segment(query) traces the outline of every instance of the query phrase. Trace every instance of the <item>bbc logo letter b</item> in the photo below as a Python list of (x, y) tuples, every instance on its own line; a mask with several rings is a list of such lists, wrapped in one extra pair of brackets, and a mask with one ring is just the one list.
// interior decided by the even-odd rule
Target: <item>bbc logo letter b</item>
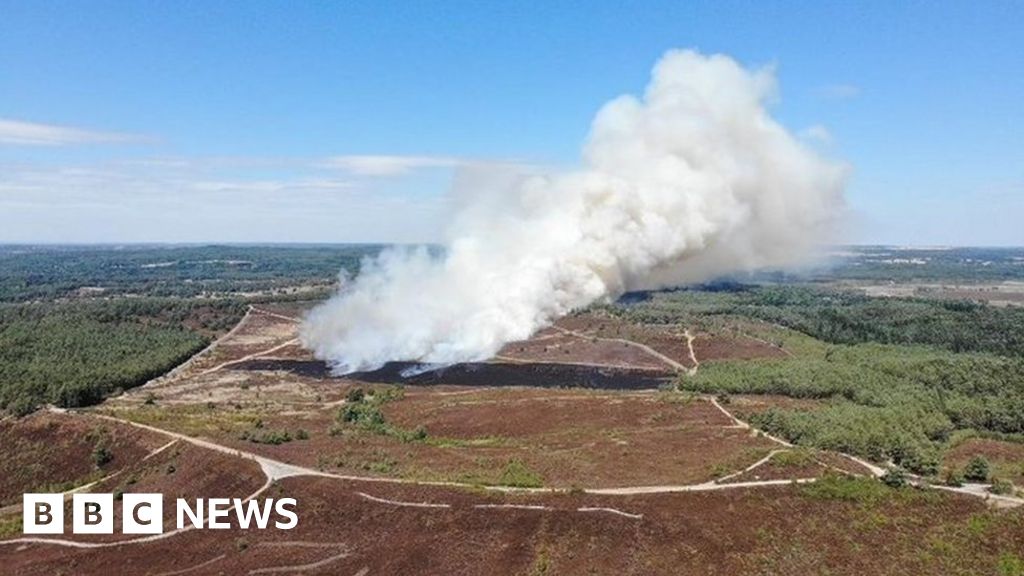
[(112, 494), (102, 494), (82, 493), (73, 495), (72, 515), (73, 525), (73, 534), (112, 534), (114, 527), (114, 502)]
[(23, 534), (64, 534), (64, 508), (63, 503), (64, 499), (62, 494), (27, 494), (23, 494)]

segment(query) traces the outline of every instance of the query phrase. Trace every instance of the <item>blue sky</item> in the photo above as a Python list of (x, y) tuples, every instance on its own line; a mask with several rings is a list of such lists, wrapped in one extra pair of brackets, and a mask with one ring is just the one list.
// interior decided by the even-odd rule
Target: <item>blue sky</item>
[(60, 2), (0, 0), (0, 242), (257, 241), (424, 241), (438, 238), (452, 172), (469, 162), (515, 162), (566, 167), (575, 163), (594, 112), (611, 97), (642, 91), (655, 60), (670, 47), (728, 54), (747, 66), (775, 65), (781, 90), (771, 112), (825, 154), (847, 161), (854, 169), (848, 193), (850, 240), (862, 243), (1024, 245), (1024, 3), (1018, 2), (236, 2)]

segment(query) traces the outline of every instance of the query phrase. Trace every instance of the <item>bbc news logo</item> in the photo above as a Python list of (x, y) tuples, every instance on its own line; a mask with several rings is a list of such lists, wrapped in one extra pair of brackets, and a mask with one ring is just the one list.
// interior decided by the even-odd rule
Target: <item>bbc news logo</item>
[[(221, 529), (232, 528), (232, 517), (240, 529), (265, 529), (272, 525), (279, 529), (289, 530), (297, 527), (296, 500), (292, 498), (253, 500), (245, 501), (239, 498), (222, 498), (196, 499), (194, 503), (179, 497), (176, 501), (176, 528)], [(120, 531), (124, 534), (160, 534), (164, 532), (164, 496), (158, 493), (124, 493), (121, 500), (121, 522)], [(115, 501), (113, 493), (72, 494), (72, 534), (114, 534)], [(23, 534), (64, 534), (64, 494), (37, 494), (23, 494)]]

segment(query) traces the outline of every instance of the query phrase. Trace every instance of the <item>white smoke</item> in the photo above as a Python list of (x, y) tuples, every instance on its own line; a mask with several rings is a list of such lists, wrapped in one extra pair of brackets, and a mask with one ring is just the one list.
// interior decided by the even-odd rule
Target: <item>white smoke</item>
[(442, 255), (422, 249), (390, 250), (365, 264), (359, 276), (329, 301), (312, 311), (302, 329), (302, 343), (339, 373), (376, 368), (390, 361), (406, 360), (444, 364), (488, 359), (507, 342), (526, 338), (568, 312), (637, 289), (651, 289), (701, 281), (729, 272), (801, 264), (834, 225), (841, 207), (846, 168), (820, 158), (770, 117), (764, 103), (775, 95), (774, 75), (770, 69), (748, 71), (724, 55), (705, 56), (692, 51), (670, 51), (657, 63), (643, 99), (625, 95), (605, 104), (593, 121), (580, 170), (571, 173), (526, 177), (473, 190), (458, 185), (454, 200), (456, 207)]

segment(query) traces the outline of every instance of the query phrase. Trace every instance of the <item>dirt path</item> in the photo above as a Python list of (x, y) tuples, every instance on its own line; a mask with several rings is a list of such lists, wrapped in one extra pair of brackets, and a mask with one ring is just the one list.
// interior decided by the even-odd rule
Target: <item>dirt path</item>
[(184, 362), (163, 375), (155, 377), (136, 389), (143, 389), (159, 383), (171, 381), (175, 379), (199, 359), (203, 357), (224, 341), (232, 337), (247, 324), (254, 311), (254, 307), (250, 305), (241, 320), (230, 330), (209, 344)]
[(250, 310), (256, 313), (276, 318), (285, 320), (292, 323), (298, 324), (303, 321), (299, 318), (285, 315), (266, 310), (255, 306), (250, 306)]
[(695, 338), (687, 327), (683, 334), (686, 339), (687, 343), (688, 354), (694, 366), (687, 370), (687, 374), (690, 376), (696, 375), (699, 368), (700, 364), (695, 354), (693, 343)]
[(198, 375), (203, 376), (216, 372), (234, 364), (238, 364), (265, 356), (282, 349), (299, 343), (299, 339), (295, 338), (285, 342), (264, 350), (253, 353), (240, 358), (224, 362), (213, 367), (203, 371)]
[(676, 371), (685, 372), (689, 372), (689, 368), (669, 357), (646, 345), (631, 340), (619, 338), (608, 338), (593, 336), (589, 336), (579, 332), (553, 325), (552, 328), (566, 334), (579, 338), (587, 340), (594, 340), (619, 343), (628, 345), (637, 348), (654, 357), (660, 360)]

